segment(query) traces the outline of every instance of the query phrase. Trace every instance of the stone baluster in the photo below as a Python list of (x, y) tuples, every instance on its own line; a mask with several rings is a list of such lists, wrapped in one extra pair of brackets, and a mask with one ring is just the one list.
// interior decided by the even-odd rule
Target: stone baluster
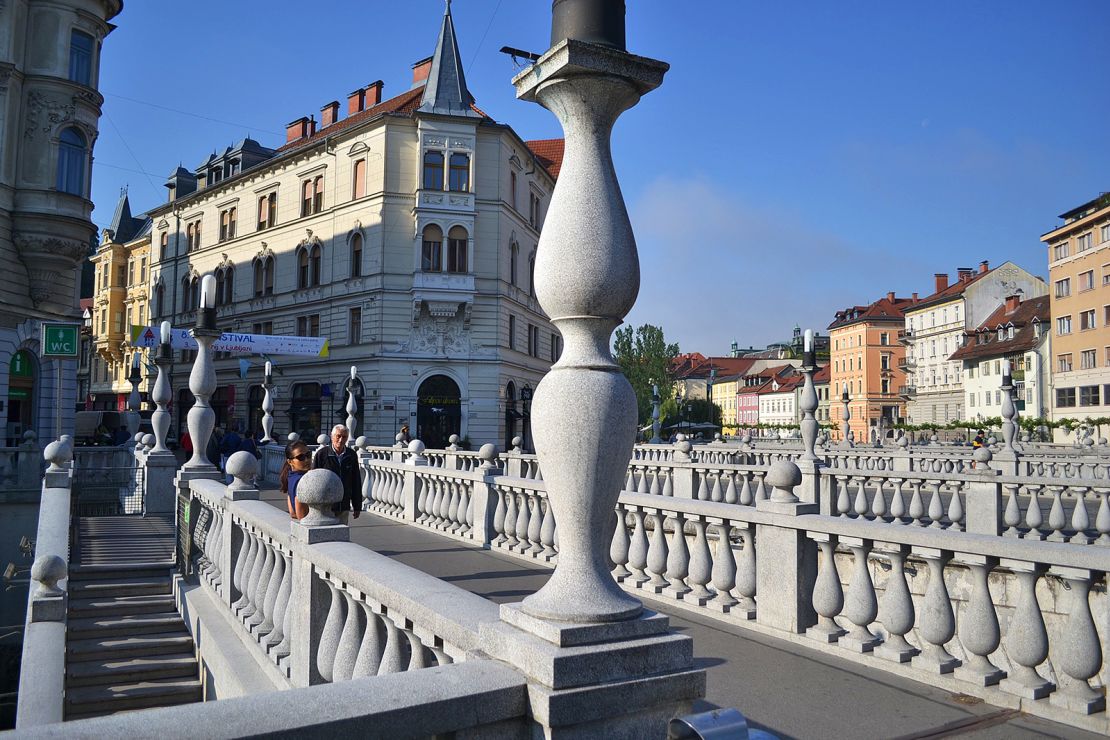
[(945, 674), (950, 672), (961, 662), (948, 652), (945, 646), (955, 634), (955, 619), (948, 590), (944, 578), (944, 569), (952, 556), (952, 552), (931, 548), (914, 546), (913, 553), (926, 561), (928, 568), (928, 581), (918, 631), (925, 643), (922, 648), (922, 653), (913, 658), (913, 665), (933, 673)]
[(254, 554), (251, 563), (250, 575), (247, 580), (246, 601), (239, 614), (245, 625), (255, 614), (259, 607), (258, 599), (260, 588), (261, 574), (264, 566), (266, 551), (261, 535), (252, 532), (252, 538), (255, 542)]
[(883, 488), (883, 479), (876, 479), (874, 496), (872, 500), (871, 513), (877, 520), (883, 520), (887, 513), (885, 495)]
[(429, 666), (431, 663), (428, 658), (428, 651), (416, 634), (410, 621), (406, 620), (405, 626), (402, 631), (408, 643), (409, 661), (405, 670), (408, 671), (418, 670)]
[[(740, 598), (736, 604), (730, 609), (730, 613), (745, 619), (752, 620), (756, 618), (757, 568), (756, 557), (755, 526), (747, 524), (737, 527), (743, 541), (743, 546), (736, 569), (736, 582), (735, 589)], [(731, 548), (728, 556), (731, 557)]]
[(637, 478), (636, 486), (634, 490), (638, 493), (645, 494), (649, 493), (648, 472), (647, 467), (636, 471), (638, 473)]
[(868, 556), (872, 547), (872, 541), (853, 537), (841, 537), (840, 541), (852, 550), (854, 563), (853, 574), (846, 599), (843, 615), (854, 625), (849, 632), (839, 638), (839, 644), (855, 652), (871, 652), (882, 640), (870, 631), (869, 626), (878, 615), (878, 602), (868, 563)]
[(456, 518), (456, 526), (452, 528), (452, 532), (458, 534), (464, 534), (469, 532), (471, 528), (471, 524), (469, 519), (472, 515), (470, 489), (469, 481), (458, 484), (459, 490), (459, 497)]
[(1103, 489), (1095, 492), (1098, 494), (1100, 501), (1096, 517), (1095, 526), (1096, 530), (1099, 534), (1096, 544), (1103, 546), (1110, 546), (1110, 491)]
[(260, 572), (255, 600), (255, 610), (247, 621), (248, 627), (252, 633), (257, 633), (259, 627), (266, 620), (266, 599), (268, 594), (269, 584), (275, 563), (275, 555), (274, 548), (264, 538), (262, 544), (264, 552), (263, 564)]
[[(688, 572), (686, 580), (689, 588), (681, 597), (686, 601), (703, 607), (714, 594), (706, 587), (712, 578), (712, 557), (710, 553), (707, 536), (707, 524), (703, 516), (692, 516), (691, 525), (694, 530), (694, 537), (690, 553)], [(677, 544), (670, 549), (674, 552), (677, 548)]]
[(525, 492), (521, 491), (516, 494), (518, 497), (518, 503), (517, 516), (515, 520), (516, 532), (515, 530), (516, 542), (514, 549), (521, 553), (526, 553), (530, 546), (528, 538), (529, 510), (529, 497)]
[(742, 486), (739, 495), (739, 504), (746, 506), (750, 506), (754, 503), (754, 499), (750, 483), (749, 473), (746, 472), (741, 473), (743, 480)]
[(241, 527), (245, 551), (241, 550), (240, 559), (237, 563), (236, 568), (240, 574), (239, 578), (240, 582), (237, 587), (241, 593), (239, 599), (232, 604), (232, 612), (240, 616), (247, 609), (250, 601), (250, 592), (251, 578), (255, 560), (258, 550), (258, 544), (256, 539), (244, 523)]
[(450, 515), (451, 509), (451, 502), (454, 491), (452, 489), (450, 482), (444, 479), (437, 479), (437, 528), (442, 530), (449, 528), (451, 521)]
[(378, 675), (385, 675), (402, 672), (406, 669), (408, 662), (404, 652), (406, 641), (389, 612), (383, 608), (380, 617), (386, 629), (385, 645), (381, 661), (379, 666)]
[(692, 589), (684, 583), (690, 572), (690, 554), (685, 535), (685, 517), (679, 512), (674, 515), (672, 536), (668, 552), (666, 568), (666, 577), (670, 585), (662, 592), (680, 600)]
[(285, 576), (285, 559), (279, 549), (275, 546), (271, 546), (274, 557), (269, 579), (266, 588), (263, 604), (263, 610), (264, 618), (258, 629), (258, 634), (267, 635), (274, 631), (277, 618), (277, 597)]
[(1072, 680), (1061, 683), (1060, 690), (1051, 695), (1051, 703), (1082, 714), (1090, 714), (1106, 711), (1106, 701), (1104, 693), (1093, 689), (1088, 682), (1097, 676), (1102, 666), (1103, 652), (1093, 618), (1089, 600), (1089, 595), (1094, 579), (1104, 579), (1104, 574), (1081, 569), (1053, 567), (1052, 573), (1063, 579), (1070, 594), (1068, 617), (1062, 637), (1056, 647), (1053, 665)]
[(846, 516), (851, 511), (852, 505), (848, 490), (849, 477), (844, 476), (837, 476), (835, 479), (837, 483), (838, 493), (836, 507), (837, 513), (842, 516)]
[(530, 544), (527, 553), (535, 557), (543, 550), (543, 546), (541, 542), (541, 535), (543, 515), (540, 498), (533, 493), (528, 496), (532, 504), (528, 522), (527, 533), (527, 539)]
[(212, 360), (211, 345), (222, 335), (215, 325), (215, 277), (209, 274), (203, 277), (201, 283), (202, 304), (197, 311), (197, 325), (191, 332), (198, 345), (197, 355), (190, 374), (189, 387), (195, 398), (194, 405), (188, 410), (187, 423), (189, 432), (194, 448), (193, 456), (183, 465), (187, 469), (206, 472), (216, 470), (205, 454), (215, 423), (215, 414), (210, 405), (210, 398), (216, 387), (216, 375)]
[(275, 647), (284, 642), (289, 598), (291, 593), (292, 582), (291, 559), (288, 554), (278, 551), (281, 562), (281, 579), (277, 589), (273, 609), (273, 628), (265, 637), (262, 642), (264, 649), (276, 654)]
[(966, 554), (960, 556), (963, 562), (967, 563), (971, 571), (972, 588), (968, 601), (960, 616), (959, 637), (967, 655), (961, 666), (954, 670), (955, 677), (982, 686), (996, 685), (1006, 674), (989, 660), (989, 656), (998, 648), (1001, 640), (1000, 626), (990, 592), (988, 580), (990, 572), (997, 564), (997, 558)]
[(517, 500), (514, 492), (508, 489), (505, 493), (507, 503), (504, 521), (504, 547), (507, 549), (514, 549), (518, 542), (516, 534), (516, 522), (518, 518)]
[(383, 639), (380, 619), (369, 604), (360, 601), (356, 604), (363, 614), (364, 629), (357, 651), (357, 655), (352, 673), (352, 678), (360, 678), (377, 675), (383, 655)]
[(356, 439), (356, 430), (358, 423), (357, 413), (358, 407), (355, 395), (356, 387), (358, 380), (358, 372), (356, 366), (351, 366), (350, 371), (350, 380), (347, 387), (347, 393), (348, 397), (346, 403), (345, 408), (347, 415), (345, 422), (349, 432), (348, 439), (352, 441)]
[(879, 611), (880, 621), (888, 634), (886, 640), (874, 649), (875, 654), (885, 659), (898, 663), (909, 662), (919, 651), (907, 641), (905, 636), (913, 628), (915, 619), (915, 609), (906, 578), (905, 562), (910, 550), (909, 545), (885, 544), (875, 548), (890, 561), (891, 569)]
[(650, 539), (647, 557), (647, 571), (651, 576), (649, 580), (643, 587), (657, 594), (662, 592), (668, 585), (665, 575), (667, 570), (668, 552), (668, 546), (664, 531), (664, 522), (665, 518), (661, 511), (650, 513), (649, 517), (654, 525)]
[(1042, 699), (1055, 689), (1055, 684), (1041, 677), (1036, 669), (1049, 655), (1049, 641), (1036, 591), (1037, 583), (1044, 571), (1044, 567), (1038, 564), (1021, 561), (1000, 560), (1001, 566), (1010, 569), (1019, 581), (1020, 591), (1004, 642), (1011, 665), (1007, 677), (999, 682), (1000, 688), (1009, 693), (1033, 700)]
[(345, 617), (332, 667), (332, 682), (349, 681), (353, 676), (355, 667), (358, 657), (358, 650), (364, 630), (362, 622), (362, 611), (356, 604), (354, 598), (344, 589), (337, 589), (344, 603)]
[(1026, 485), (1029, 492), (1030, 500), (1026, 512), (1025, 522), (1029, 530), (1024, 536), (1027, 539), (1045, 540), (1045, 535), (1040, 529), (1043, 524), (1043, 515), (1040, 503), (1039, 495), (1041, 486), (1037, 485)]
[[(948, 526), (955, 530), (961, 529), (964, 518), (964, 513), (963, 500), (961, 494), (963, 486), (960, 482), (955, 481), (950, 485), (951, 495), (947, 512)], [(997, 511), (996, 509), (994, 527), (992, 534), (997, 535)]]
[(430, 511), (434, 508), (429, 504), (429, 496), (434, 500), (434, 493), (435, 489), (434, 480), (432, 485), (421, 485), (417, 501), (417, 510), (419, 514), (415, 522), (422, 525), (428, 525), (431, 517)]
[(942, 518), (944, 514), (944, 510), (941, 497), (941, 490), (944, 482), (940, 480), (929, 481), (932, 488), (932, 494), (930, 498), (928, 509), (928, 515), (930, 522), (929, 526), (933, 528), (943, 528)]
[(506, 530), (506, 519), (507, 515), (506, 498), (506, 494), (500, 490), (495, 491), (496, 499), (496, 503), (493, 518), (493, 530), (497, 535), (491, 544), (495, 546), (499, 546), (507, 541)]
[(865, 477), (857, 477), (853, 479), (856, 484), (856, 492), (853, 504), (853, 511), (856, 516), (861, 518), (865, 517), (869, 508), (865, 488)]
[(918, 526), (925, 526), (924, 518), (925, 510), (921, 493), (921, 481), (915, 480), (911, 482), (912, 487), (912, 491), (909, 509), (909, 516), (912, 523)]
[(901, 523), (907, 513), (906, 506), (902, 490), (903, 479), (894, 477), (891, 481), (893, 488), (892, 496), (889, 509), (889, 513), (893, 523)]
[(240, 600), (242, 600), (244, 588), (243, 581), (243, 572), (247, 555), (250, 548), (250, 539), (245, 533), (239, 523), (234, 523), (232, 533), (233, 540), (236, 532), (240, 533), (239, 534), (240, 543), (232, 571), (232, 581), (233, 591), (232, 596), (238, 595), (238, 599), (232, 603), (231, 608), (234, 613)]
[(1086, 506), (1086, 494), (1089, 489), (1082, 487), (1074, 487), (1073, 490), (1075, 501), (1070, 524), (1073, 534), (1068, 538), (1068, 542), (1079, 544), (1091, 544), (1092, 538), (1086, 533), (1091, 524)]
[[(544, 511), (540, 529), (540, 538), (541, 550), (538, 556), (549, 563), (557, 556), (557, 551), (555, 548), (556, 535), (557, 529), (553, 511), (549, 501), (545, 498), (543, 501), (543, 507)], [(625, 530), (625, 539), (627, 542), (627, 531)], [(627, 546), (626, 544), (625, 557), (627, 554)]]
[(648, 548), (648, 541), (644, 526), (644, 511), (637, 507), (633, 507), (631, 512), (634, 520), (634, 526), (629, 549), (628, 566), (632, 573), (630, 580), (638, 587), (650, 580), (647, 574)]
[(767, 500), (768, 494), (765, 485), (765, 481), (766, 475), (757, 475), (757, 484), (754, 496), (756, 502)]
[(172, 391), (167, 373), (172, 362), (172, 348), (170, 342), (169, 322), (163, 322), (161, 329), (161, 341), (154, 360), (157, 370), (157, 377), (151, 393), (151, 400), (156, 404), (156, 409), (152, 415), (151, 422), (155, 438), (155, 446), (151, 452), (165, 454), (173, 454), (165, 444), (171, 421), (168, 405), (172, 399)]
[(334, 677), (333, 671), (345, 620), (344, 600), (339, 590), (329, 578), (319, 574), (318, 576), (326, 586), (330, 598), (330, 602), (326, 618), (321, 632), (316, 655), (316, 669), (325, 682), (332, 682)]
[(735, 473), (729, 474), (727, 486), (724, 493), (724, 502), (730, 504), (735, 504), (738, 502), (739, 498), (735, 480)]
[[(614, 524), (614, 532), (610, 547), (610, 559), (614, 565), (612, 573), (617, 582), (621, 582), (632, 573), (627, 569), (631, 541), (629, 537), (626, 517), (627, 513), (622, 504), (618, 504), (615, 509)], [(550, 513), (550, 505), (547, 509)]]
[(837, 536), (820, 533), (809, 533), (809, 537), (815, 541), (820, 551), (817, 576), (812, 593), (812, 605), (818, 616), (818, 623), (806, 630), (807, 637), (823, 643), (834, 643), (846, 632), (835, 623), (835, 617), (839, 615), (844, 606), (844, 596), (835, 559)]
[(1062, 496), (1066, 489), (1064, 486), (1050, 486), (1053, 499), (1048, 519), (1048, 524), (1051, 531), (1047, 538), (1048, 541), (1059, 542), (1063, 542), (1067, 540), (1064, 530), (1067, 523), (1067, 519), (1062, 500)]
[(1016, 537), (1020, 535), (1020, 531), (1017, 526), (1021, 524), (1021, 511), (1018, 499), (1018, 494), (1019, 486), (1015, 484), (1004, 484), (1007, 494), (1007, 501), (1003, 516), (1003, 523), (1007, 526), (1003, 534), (1010, 537)]
[(696, 500), (704, 501), (709, 500), (709, 489), (706, 483), (707, 472), (703, 471), (698, 471), (698, 485), (695, 496)]
[[(261, 422), (263, 432), (263, 436), (261, 440), (261, 444), (271, 444), (275, 443), (273, 436), (273, 426), (274, 422), (273, 415), (274, 405), (272, 376), (270, 372), (267, 372), (264, 377), (263, 390), (263, 396), (261, 408), (263, 414)], [(267, 361), (267, 369), (271, 366)]]

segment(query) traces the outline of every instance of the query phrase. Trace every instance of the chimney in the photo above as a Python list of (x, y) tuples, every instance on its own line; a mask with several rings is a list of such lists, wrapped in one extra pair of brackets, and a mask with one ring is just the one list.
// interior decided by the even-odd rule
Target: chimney
[(309, 118), (308, 131), (308, 136), (312, 136), (316, 133), (317, 127), (317, 123), (313, 115), (312, 117)]
[(979, 268), (979, 273), (984, 274), (988, 272), (990, 268), (989, 267), (989, 261), (985, 260), (980, 263)]
[(895, 301), (895, 291), (891, 291), (887, 293), (887, 300), (892, 303)]
[(309, 117), (302, 117), (288, 124), (286, 128), (286, 144), (303, 138), (309, 135), (308, 130)]
[(339, 101), (332, 101), (321, 108), (321, 118), (320, 125), (322, 129), (334, 123), (338, 120)]
[(940, 292), (944, 290), (948, 287), (948, 277), (947, 273), (937, 273), (934, 275), (935, 279), (935, 292)]
[(362, 111), (365, 107), (365, 88), (360, 88), (348, 94), (348, 116)]
[(417, 62), (412, 66), (413, 72), (413, 86), (414, 88), (422, 84), (428, 78), (433, 58), (430, 56)]
[(365, 107), (369, 108), (379, 104), (382, 102), (383, 81), (380, 79), (369, 84), (365, 89)]
[(918, 292), (913, 292), (912, 295), (912, 300), (915, 304), (919, 299), (919, 296)]
[(1005, 297), (1006, 314), (1014, 313), (1018, 308), (1021, 302), (1021, 298), (1020, 295), (1014, 294)]
[(964, 282), (970, 279), (974, 273), (974, 270), (971, 268), (962, 267), (958, 269), (958, 279), (960, 282)]

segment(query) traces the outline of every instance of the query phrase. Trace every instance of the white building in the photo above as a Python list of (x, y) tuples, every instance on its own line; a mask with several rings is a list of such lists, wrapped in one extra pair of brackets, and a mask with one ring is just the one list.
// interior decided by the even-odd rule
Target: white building
[[(539, 232), (562, 157), (562, 140), (525, 142), (509, 126), (493, 121), (475, 107), (465, 80), (449, 8), (433, 56), (414, 65), (411, 88), (383, 101), (381, 80), (348, 95), (346, 118), (335, 100), (323, 106), (320, 121), (305, 116), (288, 125), (286, 142), (274, 151), (249, 140), (210, 158), (192, 173), (180, 168), (169, 178), (170, 202), (152, 210), (152, 318), (188, 327), (194, 322), (199, 277), (214, 272), (218, 281), (218, 325), (224, 329), (260, 334), (324, 336), (330, 341), (327, 358), (275, 357), (275, 435), (293, 430), (313, 435), (346, 418), (344, 385), (350, 365), (359, 367), (359, 427), (373, 443), (389, 443), (404, 423), (431, 447), (446, 445), (449, 434), (503, 444), (522, 432), (528, 445), (528, 398), (561, 349), (561, 339), (533, 296), (532, 273)], [(242, 379), (240, 357), (217, 358), (218, 389), (213, 399), (218, 424), (240, 423), (256, 433), (260, 426), (263, 358), (253, 357)], [(187, 364), (174, 366), (175, 430), (192, 399), (186, 388)]]
[(1017, 409), (1022, 417), (1047, 418), (1050, 407), (1050, 380), (1051, 338), (1048, 295), (1023, 301), (1017, 296), (1011, 296), (1001, 305), (974, 331), (968, 334), (964, 345), (949, 358), (961, 363), (965, 396), (966, 419), (971, 420), (1000, 416), (1002, 396), (1002, 362), (1009, 359), (1017, 397)]
[(764, 388), (760, 389), (759, 398), (759, 422), (765, 424), (790, 426), (798, 424), (800, 420), (800, 415), (798, 411), (798, 390), (804, 381), (804, 376), (799, 373), (782, 379), (771, 379)]
[(96, 230), (90, 219), (93, 205), (89, 199), (91, 159), (103, 99), (98, 90), (101, 47), (112, 26), (107, 22), (122, 10), (121, 0), (12, 0), (0, 3), (0, 258), (5, 266), (0, 276), (0, 419), (5, 422), (0, 444), (14, 444), (25, 430), (34, 429), (44, 441), (71, 430), (75, 406), (77, 361), (40, 358), (41, 322), (82, 322), (79, 307), (81, 266), (88, 254)]
[(959, 361), (950, 358), (962, 346), (967, 332), (977, 329), (1008, 296), (1018, 295), (1023, 301), (1047, 294), (1045, 282), (1009, 261), (992, 270), (984, 260), (976, 271), (970, 268), (958, 268), (956, 282), (949, 284), (947, 274), (936, 274), (935, 293), (905, 308), (905, 329), (900, 338), (907, 347), (905, 365), (907, 384), (902, 395), (908, 400), (907, 413), (909, 424), (944, 423), (967, 418), (969, 410), (965, 403), (964, 375)]

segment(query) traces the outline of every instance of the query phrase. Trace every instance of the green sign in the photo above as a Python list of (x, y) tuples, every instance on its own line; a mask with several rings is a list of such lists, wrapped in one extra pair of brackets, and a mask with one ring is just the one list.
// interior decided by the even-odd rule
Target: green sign
[(9, 368), (9, 375), (12, 377), (20, 377), (33, 378), (33, 371), (32, 362), (29, 354), (23, 350), (19, 350), (13, 356)]
[(42, 346), (41, 356), (45, 358), (54, 358), (77, 359), (79, 355), (79, 324), (43, 323), (42, 328)]

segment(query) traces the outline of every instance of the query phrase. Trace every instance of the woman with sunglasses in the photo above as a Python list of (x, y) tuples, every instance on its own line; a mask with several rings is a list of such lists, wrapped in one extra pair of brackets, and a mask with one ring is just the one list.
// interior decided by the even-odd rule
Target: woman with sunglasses
[(285, 462), (280, 475), (281, 491), (288, 496), (288, 509), (292, 519), (298, 520), (306, 516), (309, 512), (308, 506), (296, 500), (296, 491), (301, 479), (310, 468), (311, 458), (308, 447), (304, 442), (296, 441), (286, 446), (285, 453)]

